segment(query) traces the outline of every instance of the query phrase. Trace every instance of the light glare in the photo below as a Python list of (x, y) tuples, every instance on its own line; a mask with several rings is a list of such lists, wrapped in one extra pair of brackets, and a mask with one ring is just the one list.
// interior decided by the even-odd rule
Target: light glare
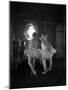
[(32, 24), (28, 29), (27, 33), (28, 35), (28, 40), (34, 39), (33, 38), (33, 36), (32, 36), (35, 31), (36, 33), (34, 26)]

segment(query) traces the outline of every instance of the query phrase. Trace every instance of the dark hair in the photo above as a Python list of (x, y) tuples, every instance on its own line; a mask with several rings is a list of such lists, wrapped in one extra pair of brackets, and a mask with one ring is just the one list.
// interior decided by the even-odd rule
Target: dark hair
[(37, 33), (35, 31), (32, 36), (35, 37), (37, 36)]

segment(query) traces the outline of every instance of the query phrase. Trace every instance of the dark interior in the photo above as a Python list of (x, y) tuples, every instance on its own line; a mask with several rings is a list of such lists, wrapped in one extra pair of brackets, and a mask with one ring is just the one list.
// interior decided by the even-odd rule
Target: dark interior
[[(10, 23), (10, 88), (26, 88), (31, 87), (54, 86), (59, 86), (66, 85), (66, 5), (49, 4), (39, 3), (34, 3), (18, 2), (9, 2), (9, 7)], [(24, 60), (24, 53), (23, 55), (24, 48), (23, 44), (24, 40), (24, 33), (25, 29), (24, 29), (26, 24), (31, 22), (32, 23), (36, 23), (38, 25), (39, 33), (41, 34), (48, 35), (48, 40), (53, 46), (53, 47), (57, 49), (57, 53), (53, 56), (53, 65), (52, 70), (45, 75), (42, 75), (41, 72), (43, 70), (42, 65), (40, 65), (38, 60), (37, 60), (35, 68), (37, 72), (38, 75), (37, 76), (31, 75), (29, 66), (28, 65), (27, 60), (28, 59)], [(16, 38), (20, 38), (22, 41), (22, 46), (21, 50), (24, 62), (20, 63), (17, 70), (14, 69), (14, 65), (12, 64), (13, 58), (13, 48), (12, 37), (14, 33), (16, 36)], [(17, 47), (17, 42), (16, 45)], [(15, 55), (17, 55), (16, 53)]]

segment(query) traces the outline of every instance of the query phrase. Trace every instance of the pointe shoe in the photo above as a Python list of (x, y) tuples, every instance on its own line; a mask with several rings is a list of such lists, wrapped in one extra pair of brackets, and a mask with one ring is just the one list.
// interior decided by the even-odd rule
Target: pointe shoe
[(44, 71), (43, 70), (42, 74), (46, 74), (48, 72)]
[(51, 71), (52, 68), (49, 68), (48, 71)]
[(31, 75), (32, 74), (36, 76), (36, 74), (37, 76), (36, 71), (31, 71)]

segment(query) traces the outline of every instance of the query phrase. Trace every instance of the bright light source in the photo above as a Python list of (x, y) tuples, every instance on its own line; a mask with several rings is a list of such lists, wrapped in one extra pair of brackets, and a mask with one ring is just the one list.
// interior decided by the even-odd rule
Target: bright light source
[(36, 32), (35, 27), (32, 25), (34, 24), (30, 24), (28, 29), (27, 32), (27, 37), (28, 35), (27, 40), (32, 40), (33, 38), (33, 33)]

